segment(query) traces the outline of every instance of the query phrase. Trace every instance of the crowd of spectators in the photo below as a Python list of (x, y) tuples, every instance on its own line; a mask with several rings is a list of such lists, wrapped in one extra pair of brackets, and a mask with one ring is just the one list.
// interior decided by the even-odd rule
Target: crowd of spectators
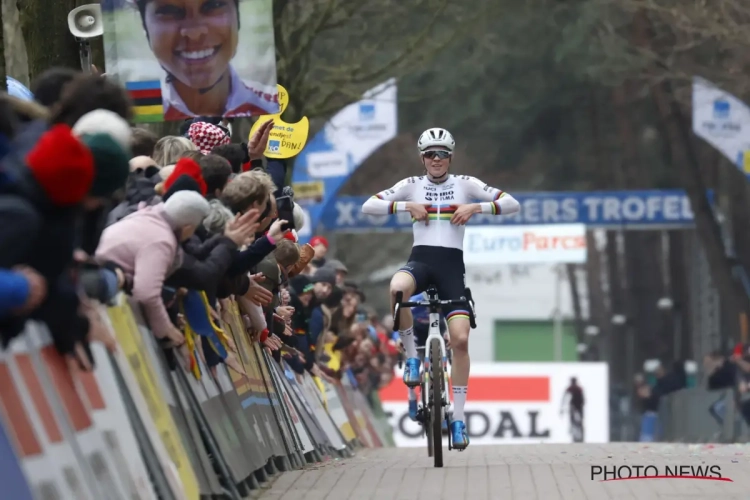
[[(704, 368), (706, 372), (709, 390), (715, 390), (732, 389), (736, 400), (739, 413), (749, 427), (750, 425), (750, 344), (740, 344), (735, 346), (731, 355), (726, 355), (718, 351), (711, 353), (704, 358)], [(726, 403), (723, 398), (719, 398), (708, 410), (721, 426), (726, 412)]]
[(0, 93), (0, 318), (3, 347), (23, 331), (27, 319), (46, 322), (58, 351), (77, 369), (92, 370), (95, 364), (88, 344), (99, 340), (114, 350), (117, 346), (98, 314), (98, 304), (112, 304), (122, 291), (140, 306), (152, 332), (172, 362), (191, 366), (191, 357), (198, 355), (211, 368), (221, 363), (240, 371), (233, 343), (222, 336), (216, 322), (234, 298), (242, 313), (248, 335), (269, 350), (277, 361), (283, 356), (293, 370), (332, 379), (347, 376), (368, 395), (392, 380), (397, 351), (389, 327), (382, 324), (355, 283), (349, 280), (347, 265), (329, 256), (329, 243), (320, 235), (301, 245), (296, 236), (305, 219), (288, 185), (287, 162), (263, 157), (273, 122), (262, 125), (247, 143), (233, 141), (230, 123), (206, 116), (182, 123), (181, 136), (157, 137), (147, 129), (132, 127), (132, 106), (124, 87), (104, 77), (53, 67), (31, 84), (32, 99)]

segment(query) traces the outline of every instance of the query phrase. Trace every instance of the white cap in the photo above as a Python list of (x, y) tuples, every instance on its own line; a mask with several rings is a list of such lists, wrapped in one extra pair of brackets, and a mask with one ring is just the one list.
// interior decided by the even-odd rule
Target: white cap
[(210, 204), (205, 198), (195, 191), (184, 190), (173, 193), (164, 204), (164, 209), (167, 215), (175, 225), (175, 229), (181, 228), (187, 226), (198, 226), (210, 212)]
[(304, 227), (305, 219), (303, 210), (298, 204), (294, 203), (293, 210), (293, 216), (295, 229), (299, 231)]
[(117, 114), (109, 110), (103, 109), (96, 109), (85, 114), (78, 119), (72, 128), (73, 132), (76, 136), (81, 136), (87, 134), (105, 133), (109, 135), (126, 151), (130, 151), (130, 143), (132, 135), (132, 130), (127, 121)]

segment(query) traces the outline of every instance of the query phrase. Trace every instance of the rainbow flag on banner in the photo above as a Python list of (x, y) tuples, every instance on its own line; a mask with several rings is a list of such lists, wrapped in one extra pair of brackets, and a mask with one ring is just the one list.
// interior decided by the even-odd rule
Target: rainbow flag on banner
[(134, 122), (159, 122), (163, 121), (164, 108), (161, 87), (161, 82), (158, 80), (148, 81), (126, 82), (125, 86), (128, 93), (133, 102), (134, 108)]

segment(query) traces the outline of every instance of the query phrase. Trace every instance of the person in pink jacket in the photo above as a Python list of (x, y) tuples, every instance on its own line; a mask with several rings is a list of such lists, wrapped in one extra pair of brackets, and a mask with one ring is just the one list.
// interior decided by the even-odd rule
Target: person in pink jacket
[(184, 344), (184, 336), (171, 322), (162, 297), (162, 288), (165, 279), (181, 265), (182, 255), (180, 244), (190, 238), (210, 211), (209, 202), (195, 191), (178, 191), (165, 202), (146, 207), (122, 219), (104, 230), (95, 256), (98, 260), (111, 261), (120, 266), (132, 284), (132, 297), (141, 304), (149, 326), (157, 338), (168, 338), (178, 345)]

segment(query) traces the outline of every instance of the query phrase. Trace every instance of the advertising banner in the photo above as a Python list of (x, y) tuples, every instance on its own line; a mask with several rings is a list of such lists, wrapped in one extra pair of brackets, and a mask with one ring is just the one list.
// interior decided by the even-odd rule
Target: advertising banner
[(269, 158), (286, 159), (297, 155), (304, 147), (307, 140), (309, 128), (309, 121), (307, 117), (302, 117), (297, 123), (288, 123), (283, 120), (281, 116), (288, 106), (289, 99), (289, 95), (286, 89), (282, 85), (277, 85), (278, 93), (278, 100), (280, 109), (278, 113), (262, 116), (253, 124), (248, 137), (248, 143), (257, 131), (263, 124), (270, 120), (274, 121), (273, 129), (270, 133), (267, 147), (263, 155)]
[[(630, 191), (554, 192), (512, 192), (521, 205), (520, 213), (504, 216), (476, 214), (470, 219), (467, 226), (562, 224), (580, 223), (592, 228), (607, 228), (656, 229), (690, 227), (694, 224), (693, 215), (687, 195), (681, 190), (638, 190)], [(361, 206), (371, 195), (358, 196), (342, 196), (331, 201), (322, 215), (321, 222), (327, 230), (342, 231), (412, 230), (411, 214), (405, 212), (393, 215), (375, 216), (361, 213)]]
[(103, 13), (105, 62), (108, 77), (115, 78), (126, 87), (133, 101), (135, 122), (155, 122), (184, 119), (201, 116), (246, 117), (279, 112), (272, 6), (272, 0), (240, 0), (187, 5), (183, 2), (170, 3), (145, 0), (103, 0), (101, 4)]
[(710, 144), (739, 168), (746, 176), (750, 174), (750, 108), (743, 102), (734, 96), (720, 89), (710, 82), (700, 77), (694, 77), (692, 98), (693, 112), (693, 132)]
[[(608, 367), (606, 363), (476, 363), (472, 364), (465, 409), (466, 423), (472, 446), (484, 445), (547, 443), (573, 443), (568, 405), (561, 410), (563, 399), (572, 378), (576, 378), (584, 396), (583, 419), (583, 443), (605, 443), (609, 441), (609, 394)], [(394, 439), (398, 447), (426, 446), (426, 440), (418, 423), (411, 421), (408, 414), (407, 391), (401, 380), (401, 373), (397, 373), (390, 385), (380, 391), (384, 409), (394, 430)]]
[(397, 135), (397, 89), (395, 80), (391, 79), (367, 91), (361, 100), (347, 106), (330, 119), (323, 129), (311, 140), (296, 158), (292, 181), (292, 186), (295, 191), (295, 200), (304, 209), (306, 216), (306, 224), (300, 232), (300, 243), (306, 243), (319, 225), (321, 214), (325, 211), (348, 178), (372, 153)]
[(509, 263), (585, 263), (587, 254), (586, 237), (586, 226), (582, 224), (569, 224), (565, 225), (519, 226), (467, 227), (464, 238), (464, 261), (467, 266)]

